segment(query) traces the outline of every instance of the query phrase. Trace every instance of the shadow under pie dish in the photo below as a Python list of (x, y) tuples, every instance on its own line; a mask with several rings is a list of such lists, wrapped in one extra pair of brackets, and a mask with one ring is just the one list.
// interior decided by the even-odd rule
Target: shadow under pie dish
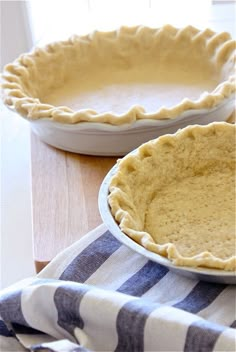
[(213, 121), (224, 121), (233, 112), (235, 92), (235, 43), (227, 33), (216, 33), (208, 29), (202, 31), (190, 26), (180, 29), (167, 25), (157, 29), (140, 26), (130, 28), (125, 27), (109, 32), (94, 32), (85, 36), (75, 36), (66, 41), (56, 42), (41, 48), (37, 48), (31, 53), (22, 55), (14, 62), (6, 66), (3, 73), (3, 97), (5, 104), (30, 121), (32, 129), (46, 142), (62, 149), (89, 154), (114, 155), (123, 155), (137, 147), (142, 143), (166, 133), (171, 133), (189, 124), (207, 124)]
[[(210, 124), (206, 126), (189, 126), (172, 135), (165, 135), (144, 144), (134, 151), (120, 159), (101, 188), (100, 197), (100, 211), (104, 222), (109, 225), (111, 216), (116, 224), (110, 227), (111, 231), (119, 232), (119, 239), (131, 238), (127, 245), (132, 246), (131, 242), (136, 243), (152, 255), (151, 259), (155, 258), (155, 254), (165, 259), (164, 263), (175, 268), (204, 268), (214, 270), (219, 274), (231, 275), (235, 284), (236, 256), (235, 211), (235, 126), (224, 122)], [(109, 203), (109, 209), (104, 203)]]

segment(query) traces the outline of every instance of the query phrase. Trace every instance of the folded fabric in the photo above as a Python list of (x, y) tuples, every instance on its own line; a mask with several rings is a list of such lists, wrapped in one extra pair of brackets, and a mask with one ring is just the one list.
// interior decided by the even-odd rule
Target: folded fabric
[(236, 343), (236, 325), (235, 308), (236, 286), (197, 281), (175, 274), (162, 265), (152, 262), (123, 245), (106, 229), (105, 225), (101, 225), (60, 254), (40, 273), (35, 277), (20, 283), (16, 286), (2, 291), (0, 299), (0, 333), (2, 341), (3, 351), (20, 351), (26, 348), (36, 351), (112, 351), (120, 352), (165, 351), (207, 352), (214, 351), (235, 351)]

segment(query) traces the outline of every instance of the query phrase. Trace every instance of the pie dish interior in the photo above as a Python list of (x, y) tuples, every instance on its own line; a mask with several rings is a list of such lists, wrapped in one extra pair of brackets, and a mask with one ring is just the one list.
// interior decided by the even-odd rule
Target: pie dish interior
[(116, 172), (110, 181), (108, 201), (113, 215), (123, 233), (127, 235), (147, 249), (168, 258), (177, 266), (206, 267), (232, 271), (236, 269), (235, 197), (235, 125), (221, 122), (210, 124), (206, 126), (190, 126), (172, 135), (166, 135), (146, 143), (119, 161)]
[(6, 66), (3, 75), (4, 80), (3, 89), (5, 103), (13, 108), (24, 117), (33, 120), (46, 117), (56, 121), (72, 124), (85, 121), (107, 123), (113, 125), (120, 125), (133, 122), (141, 119), (174, 119), (186, 111), (191, 110), (207, 109), (216, 107), (235, 93), (235, 70), (234, 66), (235, 52), (235, 43), (226, 32), (217, 34), (209, 29), (202, 31), (190, 26), (180, 29), (167, 25), (157, 30), (141, 26), (131, 28), (123, 27), (118, 30), (110, 32), (95, 32), (86, 36), (75, 36), (66, 41), (53, 43), (43, 48), (37, 48), (31, 53), (20, 56), (15, 62)]

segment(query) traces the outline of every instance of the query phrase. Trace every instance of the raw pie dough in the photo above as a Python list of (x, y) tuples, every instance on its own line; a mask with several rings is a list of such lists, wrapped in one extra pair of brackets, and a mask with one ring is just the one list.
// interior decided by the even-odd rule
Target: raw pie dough
[(64, 123), (76, 123), (85, 121), (107, 123), (114, 125), (120, 125), (133, 122), (141, 119), (174, 119), (184, 112), (195, 109), (207, 109), (216, 107), (228, 98), (232, 98), (235, 91), (235, 43), (227, 33), (216, 33), (208, 29), (202, 31), (190, 26), (180, 29), (167, 25), (158, 29), (154, 29), (142, 26), (134, 27), (123, 27), (113, 32), (95, 32), (85, 36), (75, 36), (66, 41), (53, 43), (43, 48), (37, 48), (31, 53), (22, 55), (13, 63), (6, 66), (3, 73), (3, 90), (4, 102), (24, 117), (33, 120), (46, 117)]
[(63, 86), (49, 93), (41, 98), (42, 102), (56, 106), (66, 105), (75, 111), (91, 107), (99, 113), (114, 112), (117, 114), (122, 114), (138, 103), (148, 112), (154, 113), (163, 106), (170, 108), (176, 105), (186, 97), (192, 100), (197, 100), (203, 91), (212, 91), (216, 86), (220, 78), (215, 74), (215, 78), (207, 73), (205, 75), (196, 71), (185, 72), (182, 68), (168, 70), (166, 66), (161, 69), (157, 69), (155, 63), (149, 63), (147, 66), (143, 65), (133, 68), (124, 69), (110, 68), (111, 69), (103, 68), (84, 76), (71, 79)]
[(111, 207), (111, 211), (123, 232), (146, 248), (170, 259), (175, 265), (196, 267), (200, 266), (228, 270), (236, 270), (235, 196), (235, 125), (223, 123), (210, 123), (208, 126), (190, 126), (172, 135), (167, 135), (144, 144), (134, 153), (129, 154), (118, 163), (117, 170), (110, 183), (110, 193), (108, 199)]

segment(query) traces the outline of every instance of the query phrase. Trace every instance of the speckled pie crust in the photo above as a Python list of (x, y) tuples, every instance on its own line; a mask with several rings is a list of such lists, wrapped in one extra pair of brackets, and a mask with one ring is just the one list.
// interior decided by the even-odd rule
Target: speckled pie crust
[[(235, 70), (234, 66), (235, 54), (235, 43), (227, 33), (216, 33), (208, 29), (202, 31), (190, 26), (180, 29), (167, 25), (157, 30), (141, 26), (131, 28), (123, 27), (118, 30), (110, 32), (95, 32), (86, 36), (75, 36), (66, 41), (56, 42), (43, 48), (37, 48), (31, 53), (22, 55), (13, 63), (6, 66), (3, 75), (3, 97), (5, 104), (14, 109), (22, 116), (31, 120), (43, 118), (49, 118), (59, 122), (72, 124), (84, 121), (106, 123), (113, 125), (120, 125), (142, 119), (173, 119), (186, 111), (196, 109), (207, 109), (216, 107), (235, 92)], [(74, 110), (67, 106), (56, 106), (44, 102), (44, 97), (55, 89), (62, 86), (77, 73), (81, 74), (110, 65), (115, 68), (128, 70), (132, 67), (144, 64), (150, 65), (150, 59), (153, 65), (161, 70), (166, 65), (173, 67), (189, 68), (189, 72), (199, 70), (199, 75), (205, 77), (211, 76), (217, 81), (212, 91), (202, 91), (198, 98), (193, 100), (187, 96), (173, 106), (169, 107), (162, 106), (156, 111), (146, 111), (142, 105), (135, 104), (121, 113), (114, 111), (99, 112), (91, 106), (81, 109)]]
[(235, 197), (235, 138), (236, 126), (224, 122), (220, 123), (215, 122), (206, 126), (190, 126), (172, 135), (166, 135), (142, 145), (134, 152), (129, 154), (118, 162), (117, 169), (110, 182), (108, 199), (112, 213), (122, 231), (145, 248), (166, 257), (178, 266), (204, 267), (221, 269), (231, 271), (236, 269)]

